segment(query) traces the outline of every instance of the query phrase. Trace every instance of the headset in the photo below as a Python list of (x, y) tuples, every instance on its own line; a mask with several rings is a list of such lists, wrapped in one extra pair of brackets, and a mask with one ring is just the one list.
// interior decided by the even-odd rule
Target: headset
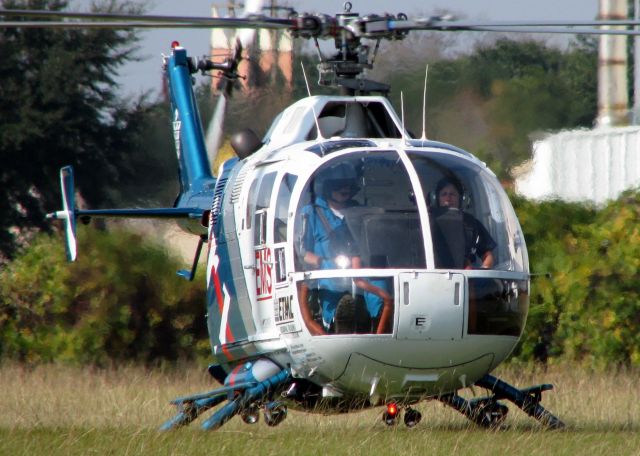
[(439, 180), (434, 189), (435, 190), (429, 192), (428, 197), (429, 207), (434, 208), (439, 207), (438, 196), (442, 189), (448, 185), (453, 185), (460, 195), (458, 203), (459, 208), (463, 210), (468, 209), (471, 205), (471, 196), (462, 183), (454, 176), (446, 176)]
[(321, 195), (325, 199), (329, 199), (332, 191), (348, 186), (350, 187), (352, 196), (356, 194), (360, 188), (358, 184), (358, 174), (353, 164), (342, 162), (321, 170), (316, 178), (314, 186), (314, 190), (317, 195)]

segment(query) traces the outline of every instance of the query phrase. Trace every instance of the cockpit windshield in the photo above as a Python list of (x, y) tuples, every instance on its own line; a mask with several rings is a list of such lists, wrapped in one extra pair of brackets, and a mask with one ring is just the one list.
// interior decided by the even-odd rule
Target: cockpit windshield
[(305, 188), (297, 210), (298, 218), (296, 225), (296, 270), (363, 268), (426, 268), (425, 251), (419, 214), (408, 173), (396, 151), (376, 151), (351, 154), (330, 161), (316, 171)]
[(423, 193), (427, 200), (434, 257), (435, 267), (439, 269), (491, 269), (528, 272), (528, 259), (520, 227), (516, 217), (505, 193), (495, 176), (485, 168), (469, 160), (462, 160), (455, 155), (430, 152), (408, 152), (409, 157), (418, 176)]
[[(298, 297), (306, 324), (313, 335), (352, 333), (387, 334), (391, 333), (394, 316), (394, 279), (382, 273), (365, 277), (358, 273), (359, 269), (426, 268), (424, 241), (419, 212), (408, 173), (396, 151), (371, 151), (343, 155), (329, 161), (317, 170), (305, 186), (298, 206), (295, 226), (296, 266), (297, 271), (315, 271), (320, 277), (298, 282)], [(346, 275), (339, 270), (351, 270)]]
[[(296, 211), (295, 236), (295, 266), (298, 271), (371, 268), (376, 269), (427, 268), (426, 253), (430, 249), (433, 255), (433, 266), (437, 269), (492, 269), (527, 272), (528, 259), (520, 227), (506, 195), (494, 175), (481, 165), (453, 154), (409, 150), (407, 154), (421, 190), (414, 189), (407, 169), (396, 151), (367, 151), (342, 155), (327, 162), (314, 172), (304, 188)], [(423, 222), (429, 217), (430, 246), (423, 235)], [(416, 200), (416, 194), (422, 194), (426, 202), (420, 206)], [(427, 208), (421, 219), (419, 206)]]
[[(449, 153), (422, 151), (399, 152), (374, 150), (342, 154), (329, 159), (314, 172), (304, 186), (297, 208), (294, 226), (295, 270), (307, 272), (297, 285), (303, 319), (313, 335), (354, 333), (390, 334), (396, 311), (395, 273), (388, 269), (414, 270), (427, 269), (443, 270), (483, 269), (528, 272), (527, 255), (519, 225), (506, 195), (495, 176), (474, 161)], [(480, 334), (488, 331), (480, 311), (473, 310), (474, 327), (469, 330)], [(518, 325), (507, 328), (510, 334), (519, 331)], [(497, 280), (479, 278), (474, 280)]]

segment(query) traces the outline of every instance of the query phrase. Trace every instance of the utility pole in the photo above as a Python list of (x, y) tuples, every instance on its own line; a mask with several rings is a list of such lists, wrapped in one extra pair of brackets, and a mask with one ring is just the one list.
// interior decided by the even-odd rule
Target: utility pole
[[(627, 40), (625, 36), (618, 36), (602, 35), (600, 39), (598, 73), (598, 116), (596, 122), (597, 127), (628, 125), (629, 119), (627, 73)], [(627, 19), (628, 11), (628, 0), (600, 0), (599, 7), (599, 19), (604, 20), (614, 19), (619, 20)], [(605, 29), (614, 27), (604, 26)]]
[[(633, 125), (640, 125), (640, 36), (634, 36), (634, 93), (633, 116)], [(636, 21), (640, 20), (640, 0), (633, 0), (634, 18)], [(636, 25), (635, 29), (639, 29)]]

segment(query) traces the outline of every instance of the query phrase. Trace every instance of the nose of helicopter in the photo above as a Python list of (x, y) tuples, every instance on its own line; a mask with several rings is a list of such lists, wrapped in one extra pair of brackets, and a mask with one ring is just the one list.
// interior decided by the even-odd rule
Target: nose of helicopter
[(398, 319), (396, 337), (400, 340), (409, 340), (456, 341), (462, 338), (465, 313), (465, 298), (464, 275), (449, 272), (443, 273), (429, 273), (412, 272), (399, 274), (399, 287)]
[(335, 335), (317, 340), (317, 350), (333, 370), (327, 377), (340, 389), (368, 394), (373, 402), (383, 399), (435, 395), (439, 392), (467, 387), (490, 371), (509, 355), (517, 343), (526, 315), (528, 298), (526, 281), (499, 278), (495, 271), (452, 272), (454, 271), (398, 272), (393, 335)]

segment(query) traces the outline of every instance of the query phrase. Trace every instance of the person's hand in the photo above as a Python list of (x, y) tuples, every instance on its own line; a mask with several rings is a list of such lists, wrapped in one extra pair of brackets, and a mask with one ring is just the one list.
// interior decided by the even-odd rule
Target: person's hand
[(321, 269), (322, 267), (323, 258), (317, 255), (310, 252), (307, 252), (305, 255), (304, 261), (311, 266), (316, 268), (317, 269)]
[(312, 336), (326, 335), (327, 334), (323, 327), (315, 321), (312, 321), (307, 323), (307, 325), (308, 329)]

